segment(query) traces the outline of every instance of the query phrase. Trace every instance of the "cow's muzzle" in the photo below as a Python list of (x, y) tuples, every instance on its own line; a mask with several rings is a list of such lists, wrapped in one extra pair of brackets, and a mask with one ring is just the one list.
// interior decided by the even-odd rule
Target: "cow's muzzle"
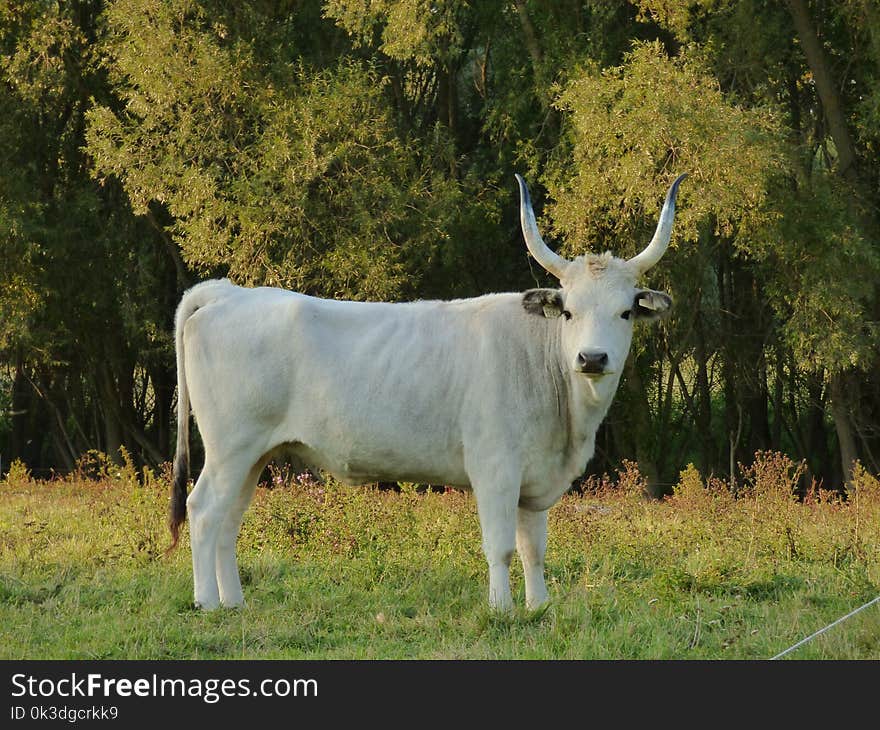
[(607, 374), (608, 355), (604, 352), (588, 351), (583, 351), (578, 354), (575, 363), (575, 369), (579, 372), (590, 375), (602, 375)]

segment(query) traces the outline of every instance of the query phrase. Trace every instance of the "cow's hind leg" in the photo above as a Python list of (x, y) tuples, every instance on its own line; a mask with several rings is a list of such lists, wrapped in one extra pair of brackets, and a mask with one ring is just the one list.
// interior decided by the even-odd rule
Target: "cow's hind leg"
[(482, 534), (483, 550), (489, 567), (489, 603), (491, 608), (501, 611), (510, 611), (512, 607), (509, 574), (510, 564), (515, 547), (516, 531), (516, 513), (520, 487), (518, 479), (504, 479), (495, 474), (491, 477), (481, 480), (472, 480), (472, 487), (476, 498)]
[(547, 511), (530, 511), (519, 507), (517, 518), (516, 545), (523, 565), (525, 584), (526, 604), (528, 608), (533, 610), (538, 608), (547, 601), (548, 595), (545, 585), (544, 576), (544, 561), (547, 543)]
[(220, 602), (226, 607), (235, 607), (243, 605), (244, 601), (236, 553), (236, 544), (244, 513), (251, 502), (261, 472), (268, 460), (264, 459), (254, 466), (248, 474), (237, 496), (229, 508), (223, 521), (217, 538), (215, 560)]
[(221, 601), (216, 569), (216, 555), (219, 536), (232, 506), (239, 500), (245, 479), (253, 465), (252, 460), (244, 468), (234, 463), (225, 463), (219, 466), (207, 461), (193, 491), (186, 500), (190, 524), (194, 585), (194, 601), (197, 606), (206, 609), (215, 609)]
[(210, 526), (205, 514), (209, 511), (208, 503), (212, 502), (209, 468), (206, 464), (197, 480), (195, 486), (187, 499), (187, 511), (189, 519), (193, 572), (194, 600), (197, 607), (213, 608), (219, 605), (219, 594), (213, 562), (213, 554), (206, 550), (206, 542), (209, 538)]

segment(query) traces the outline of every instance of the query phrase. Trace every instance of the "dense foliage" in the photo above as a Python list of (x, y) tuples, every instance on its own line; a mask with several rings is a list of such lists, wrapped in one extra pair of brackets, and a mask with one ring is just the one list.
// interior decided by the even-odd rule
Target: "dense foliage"
[(759, 449), (776, 449), (808, 462), (805, 477), (840, 489), (856, 460), (880, 471), (880, 371), (878, 367), (880, 132), (880, 13), (871, 1), (639, 0), (630, 3), (436, 0), (300, 0), (228, 4), (206, 0), (0, 0), (0, 313), (0, 457), (3, 469), (17, 456), (34, 469), (67, 470), (90, 448), (117, 455), (122, 446), (140, 463), (158, 464), (172, 456), (175, 379), (171, 327), (175, 303), (188, 284), (220, 274), (242, 283), (279, 285), (323, 296), (362, 299), (446, 298), (525, 288), (548, 279), (530, 263), (518, 229), (514, 171), (530, 179), (548, 240), (567, 254), (604, 250), (630, 256), (649, 239), (665, 188), (676, 173), (687, 171), (672, 248), (647, 283), (671, 292), (678, 305), (671, 321), (638, 337), (620, 393), (599, 436), (593, 470), (606, 471), (635, 458), (657, 492), (669, 488), (684, 463), (726, 478)]

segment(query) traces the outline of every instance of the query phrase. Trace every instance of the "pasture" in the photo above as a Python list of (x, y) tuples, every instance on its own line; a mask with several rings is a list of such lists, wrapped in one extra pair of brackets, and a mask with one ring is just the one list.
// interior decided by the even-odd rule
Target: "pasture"
[[(494, 614), (486, 606), (487, 581), (473, 496), (456, 491), (422, 493), (407, 484), (398, 492), (278, 478), (260, 487), (245, 520), (238, 548), (247, 606), (204, 613), (194, 610), (187, 528), (177, 551), (165, 557), (169, 475), (102, 464), (97, 478), (78, 476), (39, 482), (17, 468), (0, 485), (0, 658), (5, 659), (256, 659), (765, 659), (879, 594), (880, 587), (880, 481), (860, 470), (850, 500), (817, 491), (800, 502), (789, 497), (798, 468), (783, 456), (763, 453), (745, 473), (735, 499), (724, 484), (702, 477), (691, 466), (683, 471), (673, 497), (660, 501), (644, 499), (640, 474), (629, 464), (612, 479), (594, 480), (584, 494), (568, 494), (551, 510), (547, 573), (551, 604), (535, 613), (523, 609), (522, 567), (516, 559), (511, 573), (516, 610), (511, 616)], [(791, 654), (792, 659), (880, 659), (880, 609), (875, 605)]]

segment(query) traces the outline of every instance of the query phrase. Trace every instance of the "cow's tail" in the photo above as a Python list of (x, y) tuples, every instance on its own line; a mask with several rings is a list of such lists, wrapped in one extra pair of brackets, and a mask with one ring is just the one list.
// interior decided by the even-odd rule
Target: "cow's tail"
[(176, 451), (173, 463), (173, 474), (168, 523), (172, 541), (165, 554), (171, 552), (178, 544), (180, 528), (186, 518), (187, 487), (190, 475), (189, 460), (189, 438), (190, 404), (185, 365), (184, 340), (184, 327), (188, 318), (200, 308), (219, 297), (233, 285), (226, 280), (213, 280), (200, 283), (187, 291), (182, 298), (175, 315), (175, 343), (178, 389), (177, 417), (178, 421)]

